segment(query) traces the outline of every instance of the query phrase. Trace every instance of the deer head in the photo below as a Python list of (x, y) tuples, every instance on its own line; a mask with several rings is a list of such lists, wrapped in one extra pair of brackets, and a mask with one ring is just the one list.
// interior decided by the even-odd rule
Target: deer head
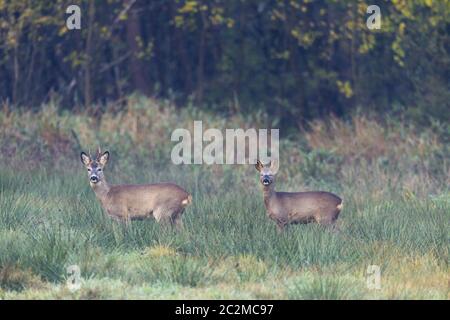
[(255, 165), (256, 170), (260, 173), (260, 180), (261, 184), (265, 187), (271, 186), (275, 181), (275, 177), (278, 170), (278, 164), (277, 160), (275, 160), (271, 161), (268, 165), (263, 165), (258, 159)]
[(89, 154), (88, 156), (85, 152), (81, 152), (81, 161), (85, 166), (88, 172), (89, 179), (91, 186), (97, 185), (105, 180), (103, 170), (105, 166), (109, 159), (109, 152), (107, 151), (102, 154), (99, 148), (95, 157), (93, 159)]

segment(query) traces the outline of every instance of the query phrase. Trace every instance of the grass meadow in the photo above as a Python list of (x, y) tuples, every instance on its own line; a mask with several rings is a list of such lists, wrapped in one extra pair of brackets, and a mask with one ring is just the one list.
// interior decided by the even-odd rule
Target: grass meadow
[[(245, 116), (217, 116), (188, 107), (177, 111), (168, 103), (131, 97), (125, 111), (116, 112), (114, 104), (105, 109), (68, 113), (51, 104), (33, 112), (4, 107), (0, 115), (0, 299), (449, 299), (450, 166), (448, 136), (449, 124), (435, 123), (427, 128), (418, 128), (397, 119), (378, 119), (356, 114), (345, 120), (332, 118), (311, 123), (309, 127), (284, 135), (280, 145), (280, 171), (277, 182), (277, 191), (327, 190), (342, 196), (346, 204), (339, 218), (341, 233), (335, 233), (315, 224), (290, 226), (283, 234), (278, 234), (274, 223), (267, 218), (256, 171), (252, 165), (173, 165), (170, 161), (170, 152), (175, 143), (170, 141), (170, 133), (176, 128), (192, 128), (194, 120), (203, 120), (205, 128), (265, 128), (278, 126), (263, 115)], [(105, 174), (110, 184), (174, 181), (193, 194), (193, 203), (184, 214), (185, 229), (178, 233), (149, 219), (122, 225), (107, 217), (89, 186), (87, 175), (79, 159), (80, 149), (94, 151), (98, 144), (112, 153)], [(67, 266), (80, 266), (82, 280), (80, 290), (69, 291)], [(381, 271), (381, 289), (367, 287), (367, 267), (377, 264)]]

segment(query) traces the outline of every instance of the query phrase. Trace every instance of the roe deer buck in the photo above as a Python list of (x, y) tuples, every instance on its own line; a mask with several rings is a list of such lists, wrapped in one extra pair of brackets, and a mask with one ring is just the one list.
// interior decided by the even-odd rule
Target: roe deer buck
[(109, 185), (105, 179), (103, 170), (109, 159), (109, 152), (107, 151), (102, 154), (99, 149), (95, 159), (83, 152), (81, 154), (81, 160), (87, 169), (91, 186), (97, 197), (108, 214), (116, 220), (128, 222), (130, 220), (146, 218), (152, 216), (159, 222), (169, 223), (178, 228), (182, 227), (181, 217), (186, 206), (192, 202), (192, 196), (179, 186), (171, 183), (163, 183), (139, 185)]
[(291, 193), (287, 192), (276, 192), (274, 187), (276, 171), (276, 164), (273, 160), (267, 167), (258, 160), (255, 166), (260, 173), (260, 181), (263, 187), (264, 203), (269, 217), (276, 222), (279, 231), (282, 231), (286, 225), (290, 224), (315, 222), (335, 228), (335, 223), (343, 206), (343, 200), (334, 194), (327, 192), (320, 191)]

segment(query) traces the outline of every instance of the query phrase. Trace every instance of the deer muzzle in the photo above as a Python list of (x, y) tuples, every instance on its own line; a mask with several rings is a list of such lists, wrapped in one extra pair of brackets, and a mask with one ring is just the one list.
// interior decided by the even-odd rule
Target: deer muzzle
[(267, 186), (268, 185), (272, 182), (271, 181), (269, 177), (263, 177), (262, 181), (263, 185)]

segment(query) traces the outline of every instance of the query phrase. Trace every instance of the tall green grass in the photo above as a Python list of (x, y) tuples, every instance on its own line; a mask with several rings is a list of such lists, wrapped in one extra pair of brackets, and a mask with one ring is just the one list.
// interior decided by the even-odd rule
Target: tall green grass
[[(429, 148), (414, 158), (408, 158), (412, 154), (395, 154), (391, 146), (385, 146), (386, 152), (373, 158), (352, 158), (336, 151), (315, 149), (305, 140), (286, 139), (281, 142), (282, 154), (277, 189), (291, 191), (319, 189), (335, 192), (344, 198), (344, 209), (339, 219), (341, 233), (336, 233), (315, 224), (290, 226), (282, 235), (277, 232), (274, 223), (267, 218), (254, 166), (174, 166), (169, 162), (171, 141), (146, 151), (146, 141), (138, 134), (129, 137), (132, 147), (121, 144), (123, 137), (117, 137), (116, 145), (111, 139), (105, 147), (111, 147), (113, 157), (105, 172), (110, 183), (174, 181), (193, 193), (193, 204), (185, 211), (183, 232), (177, 232), (149, 220), (133, 222), (128, 226), (115, 222), (105, 214), (89, 186), (86, 172), (80, 163), (76, 147), (58, 150), (39, 137), (57, 141), (70, 136), (69, 127), (82, 128), (81, 119), (87, 115), (53, 114), (43, 111), (34, 123), (58, 123), (59, 132), (39, 131), (41, 126), (33, 124), (22, 128), (22, 136), (14, 134), (15, 140), (6, 140), (15, 128), (6, 127), (0, 135), (0, 145), (3, 149), (23, 147), (14, 154), (3, 154), (0, 166), (0, 298), (112, 298), (123, 297), (172, 298), (183, 297), (329, 299), (375, 298), (445, 298), (446, 288), (441, 279), (448, 275), (450, 204), (447, 180), (448, 160)], [(378, 292), (369, 291), (365, 286), (365, 269), (374, 263), (382, 268), (384, 288)], [(71, 265), (79, 265), (84, 282), (79, 292), (72, 293), (66, 288), (67, 268)], [(14, 114), (2, 118), (3, 123), (21, 124), (29, 115)], [(108, 131), (101, 129), (93, 141), (100, 142), (107, 138)], [(323, 135), (322, 130), (313, 142), (318, 144)], [(39, 136), (34, 145), (30, 141), (32, 134)], [(89, 132), (77, 131), (79, 135), (89, 137)], [(185, 124), (191, 118), (186, 114), (182, 114)], [(164, 113), (149, 117), (170, 117)], [(252, 125), (251, 120), (245, 120), (248, 127)], [(219, 124), (213, 117), (209, 122)]]
[[(44, 174), (19, 172), (1, 181), (0, 206), (0, 269), (12, 267), (27, 270), (49, 283), (64, 283), (67, 265), (77, 264), (81, 267), (83, 276), (89, 279), (104, 278), (117, 279), (134, 284), (170, 283), (190, 287), (205, 286), (233, 280), (236, 284), (249, 281), (263, 281), (267, 275), (282, 277), (286, 269), (294, 273), (311, 268), (326, 269), (335, 266), (346, 266), (350, 269), (375, 263), (386, 265), (400, 252), (406, 255), (432, 254), (444, 269), (448, 261), (448, 238), (450, 205), (425, 199), (389, 201), (380, 203), (368, 200), (366, 206), (359, 210), (348, 200), (341, 217), (341, 233), (336, 233), (317, 225), (290, 226), (284, 234), (278, 234), (273, 224), (266, 216), (256, 180), (254, 187), (244, 192), (234, 185), (227, 189), (194, 194), (194, 203), (184, 214), (185, 230), (179, 233), (148, 220), (132, 222), (130, 226), (119, 224), (107, 217), (90, 189), (82, 168), (81, 173), (68, 171), (63, 174), (57, 172)], [(323, 298), (341, 298), (339, 280), (315, 280), (308, 286), (290, 290), (286, 297)], [(156, 246), (174, 249), (175, 254), (161, 257), (144, 256), (145, 250)], [(239, 256), (253, 256), (245, 270), (237, 261)], [(255, 278), (253, 267), (258, 265), (259, 260), (267, 270)], [(182, 185), (189, 186), (189, 180), (180, 168), (179, 179)], [(231, 180), (239, 181), (237, 176), (230, 172)], [(359, 190), (344, 189), (344, 198), (347, 193)], [(223, 261), (226, 265), (225, 270), (219, 271)], [(4, 288), (18, 288), (5, 283)], [(36, 175), (36, 179), (32, 179), (29, 174)]]

